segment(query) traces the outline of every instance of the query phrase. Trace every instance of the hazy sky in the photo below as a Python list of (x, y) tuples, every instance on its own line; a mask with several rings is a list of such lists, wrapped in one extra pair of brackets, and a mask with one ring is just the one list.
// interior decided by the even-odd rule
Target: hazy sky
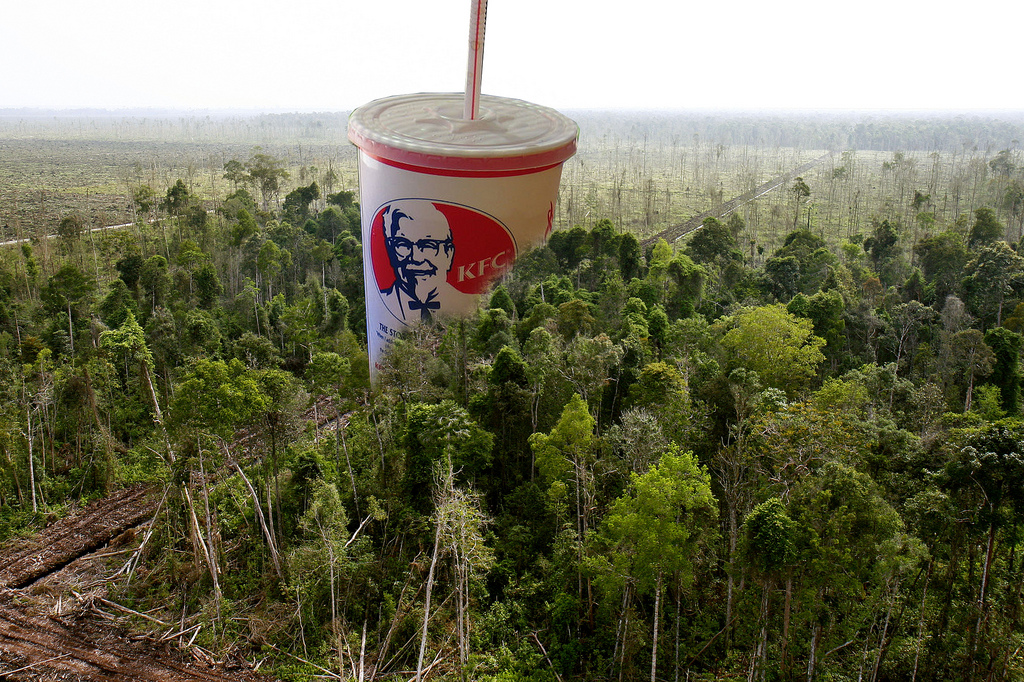
[[(483, 91), (562, 108), (749, 109), (1024, 109), (1024, 93), (1019, 80), (1022, 53), (1017, 35), (1024, 17), (1024, 3), (999, 0), (928, 4), (915, 0), (861, 0), (857, 2), (775, 2), (747, 0), (623, 0), (489, 0)], [(464, 88), (470, 0), (178, 0), (169, 3), (140, 0), (32, 0), (6, 3), (0, 27), (0, 107), (154, 107), (341, 112), (386, 95), (426, 91), (458, 91)]]

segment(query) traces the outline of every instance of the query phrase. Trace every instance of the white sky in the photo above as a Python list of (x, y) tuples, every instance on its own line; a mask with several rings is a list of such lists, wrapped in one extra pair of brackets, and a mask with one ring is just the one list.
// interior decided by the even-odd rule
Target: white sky
[[(1019, 0), (975, 0), (961, 3), (888, 0), (771, 2), (767, 0), (623, 0), (490, 0), (483, 81), (484, 93), (515, 97), (559, 108), (732, 109), (1024, 109), (1019, 35), (1024, 6)], [(343, 111), (383, 96), (422, 91), (457, 91), (464, 88), (470, 0), (181, 0), (157, 3), (150, 0), (13, 0), (5, 3), (0, 29), (0, 108), (149, 107), (291, 111)]]

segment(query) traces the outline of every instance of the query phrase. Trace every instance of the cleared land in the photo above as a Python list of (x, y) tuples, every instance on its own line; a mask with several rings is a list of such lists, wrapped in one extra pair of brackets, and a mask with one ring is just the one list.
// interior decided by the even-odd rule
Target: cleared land
[[(271, 679), (249, 670), (254, 665), (241, 660), (216, 661), (210, 653), (188, 643), (196, 628), (184, 629), (150, 616), (137, 614), (107, 598), (109, 584), (142, 542), (160, 500), (158, 492), (140, 485), (119, 491), (57, 521), (36, 535), (0, 550), (0, 664), (0, 678), (12, 680), (153, 681), (250, 681)], [(127, 615), (134, 615), (151, 626), (146, 633), (131, 632), (123, 626)]]

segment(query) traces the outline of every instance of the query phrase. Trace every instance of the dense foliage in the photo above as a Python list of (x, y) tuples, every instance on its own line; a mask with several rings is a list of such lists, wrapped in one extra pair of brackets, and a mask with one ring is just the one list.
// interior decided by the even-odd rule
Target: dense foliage
[(754, 244), (769, 243), (738, 215), (715, 219), (678, 245), (641, 241), (606, 219), (554, 233), (548, 245), (524, 256), (473, 317), (422, 327), (395, 344), (371, 388), (365, 354), (359, 208), (352, 193), (292, 179), (283, 160), (257, 150), (222, 167), (231, 189), (211, 213), (182, 181), (133, 191), (134, 225), (86, 240), (76, 220), (61, 221), (58, 238), (7, 247), (0, 259), (0, 532), (30, 529), (46, 510), (138, 480), (154, 482), (166, 494), (138, 567), (115, 587), (137, 609), (204, 614), (199, 640), (212, 649), (262, 649), (289, 679), (333, 671), (346, 677), (443, 676), (493, 680), (647, 679), (1015, 679), (1024, 674), (1019, 521), (1024, 510), (1024, 431), (1019, 370), (1024, 328), (1024, 258), (1020, 254), (1020, 206), (1007, 199), (1024, 180), (1017, 151), (993, 153), (975, 205), (943, 208), (911, 185), (840, 231), (812, 221), (804, 202), (820, 189), (801, 178), (784, 188), (775, 224), (787, 227), (777, 249), (755, 254)]

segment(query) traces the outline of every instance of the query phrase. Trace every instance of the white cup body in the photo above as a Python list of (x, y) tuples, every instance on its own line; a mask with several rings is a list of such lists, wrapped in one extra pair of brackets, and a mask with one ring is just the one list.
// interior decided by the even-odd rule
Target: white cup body
[(494, 281), (506, 273), (520, 253), (543, 242), (551, 231), (562, 166), (558, 164), (539, 169), (482, 174), (390, 165), (360, 150), (359, 169), (367, 333), (372, 378), (377, 374), (382, 354), (397, 336), (417, 324), (439, 317), (473, 314)]

